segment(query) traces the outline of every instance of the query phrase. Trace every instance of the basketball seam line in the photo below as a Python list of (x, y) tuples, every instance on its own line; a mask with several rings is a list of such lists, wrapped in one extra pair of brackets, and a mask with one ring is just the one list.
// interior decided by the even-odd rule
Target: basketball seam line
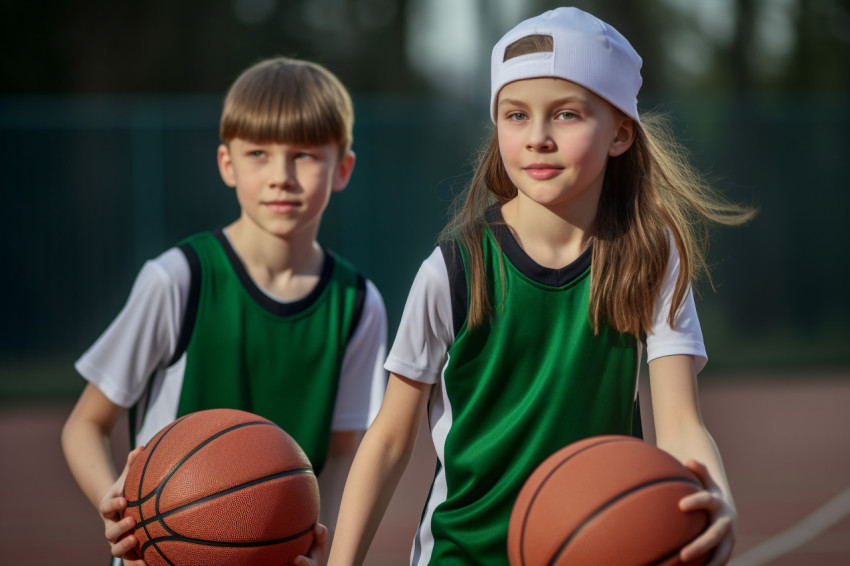
[[(176, 428), (178, 424), (187, 419), (190, 415), (184, 415), (165, 429), (148, 455), (139, 479), (138, 499), (139, 516), (144, 522), (143, 528), (148, 539), (139, 551), (143, 553), (144, 546), (151, 546), (172, 566), (171, 562), (158, 547), (152, 538), (147, 526), (150, 522), (145, 522), (142, 516), (142, 491), (143, 481), (150, 461), (156, 449), (166, 436)], [(190, 457), (215, 439), (231, 431), (250, 425), (265, 425), (278, 426), (270, 421), (250, 421), (237, 424), (221, 431), (206, 439), (187, 454), (174, 466), (151, 493), (144, 498), (145, 501), (156, 494), (161, 493), (162, 487)], [(155, 517), (160, 515), (158, 507), (159, 502), (157, 498), (155, 509)], [(166, 524), (162, 523), (163, 528), (177, 536)]]
[[(139, 478), (138, 492), (137, 496), (139, 500), (142, 500), (142, 492), (144, 479), (152, 456), (158, 446), (164, 439), (178, 424), (187, 419), (189, 415), (185, 415), (174, 422), (163, 431), (152, 448), (146, 459)], [(172, 562), (154, 545), (154, 547), (161, 556), (168, 562), (169, 566), (174, 566)], [(149, 541), (152, 535), (144, 524), (143, 529)], [(142, 519), (142, 510), (140, 501), (138, 511), (140, 519)], [(144, 557), (143, 548), (140, 546), (139, 551), (140, 557)], [(134, 533), (138, 528), (134, 527)], [(128, 500), (128, 508), (130, 506)], [(126, 500), (126, 492), (125, 497)]]
[[(575, 536), (592, 520), (606, 509), (618, 501), (637, 491), (656, 484), (677, 482), (681, 483), (685, 483), (702, 487), (698, 482), (691, 478), (680, 476), (673, 476), (669, 477), (654, 479), (635, 486), (623, 492), (612, 498), (596, 509), (592, 514), (587, 517), (578, 525), (561, 545), (555, 553), (549, 563), (549, 566), (556, 564), (557, 560)], [(650, 566), (659, 562), (655, 561)]]
[(244, 542), (234, 541), (230, 542), (209, 540), (186, 537), (178, 534), (150, 539), (143, 544), (141, 548), (141, 552), (143, 557), (146, 548), (152, 546), (162, 554), (162, 553), (157, 545), (164, 542), (182, 542), (196, 544), (202, 546), (224, 547), (231, 548), (245, 548), (271, 546), (288, 542), (295, 540), (308, 534), (313, 531), (314, 525), (311, 526), (296, 534), (277, 539), (260, 541)]
[(604, 444), (625, 441), (621, 438), (612, 438), (600, 440), (589, 445), (574, 453), (556, 465), (542, 480), (539, 484), (537, 489), (533, 494), (526, 509), (520, 532), (520, 547), (519, 552), (520, 556), (521, 566), (526, 566), (524, 547), (525, 547), (525, 533), (528, 523), (531, 510), (535, 501), (549, 478), (561, 467), (567, 462), (588, 449)]
[(173, 430), (180, 421), (178, 421), (166, 430), (149, 453), (139, 480), (139, 488), (138, 499), (134, 501), (128, 501), (128, 506), (138, 506), (160, 493), (163, 487), (182, 465), (196, 453), (216, 439), (228, 433), (243, 427), (253, 425), (258, 425), (277, 426), (273, 422), (255, 421), (240, 423), (222, 430), (200, 442), (189, 452), (182, 457), (163, 478), (152, 491), (142, 498), (141, 494), (144, 477), (149, 463), (158, 446), (164, 439), (167, 434)]
[[(164, 512), (159, 512), (137, 524), (137, 528), (140, 526), (144, 526), (199, 504), (212, 500), (248, 487), (283, 477), (301, 474), (313, 474), (312, 468), (304, 467), (279, 472), (245, 482), (208, 495), (204, 497), (179, 506)], [(163, 521), (163, 527), (170, 532), (175, 532), (166, 525)]]

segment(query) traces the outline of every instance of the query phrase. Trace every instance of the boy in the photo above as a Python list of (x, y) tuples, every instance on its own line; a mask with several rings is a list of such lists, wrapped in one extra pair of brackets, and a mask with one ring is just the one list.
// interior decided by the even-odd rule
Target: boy
[(107, 330), (75, 365), (88, 383), (62, 430), (62, 446), (71, 472), (89, 500), (100, 510), (114, 557), (121, 557), (135, 545), (131, 518), (119, 520), (126, 502), (119, 496), (124, 477), (117, 481), (107, 441), (118, 416), (129, 407), (132, 446), (143, 446), (159, 429), (181, 415), (203, 409), (227, 407), (251, 411), (275, 421), (299, 442), (319, 475), (322, 498), (322, 522), (333, 527), (343, 484), (360, 436), (378, 409), (386, 382), (383, 366), (387, 318), (379, 291), (348, 263), (325, 249), (316, 240), (322, 215), (332, 193), (345, 189), (356, 161), (351, 148), (353, 109), (348, 93), (335, 76), (317, 64), (278, 57), (248, 68), (233, 84), (226, 97), (220, 125), (219, 169), (225, 184), (235, 189), (241, 210), (240, 218), (225, 228), (194, 235), (143, 266), (126, 305)]

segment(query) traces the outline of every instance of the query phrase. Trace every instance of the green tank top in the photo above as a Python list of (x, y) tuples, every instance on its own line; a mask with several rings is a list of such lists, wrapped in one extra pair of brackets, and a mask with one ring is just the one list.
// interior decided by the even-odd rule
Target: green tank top
[[(446, 488), (432, 491), (429, 498), (443, 497), (430, 518), (433, 546), (430, 565), (456, 564), (507, 565), (506, 532), (513, 503), (527, 476), (549, 455), (575, 440), (599, 434), (633, 434), (639, 350), (636, 338), (605, 327), (595, 336), (588, 318), (591, 250), (567, 267), (555, 271), (538, 265), (523, 251), (504, 225), (495, 224), (485, 231), (483, 242), (484, 262), (495, 312), (489, 323), (471, 331), (463, 320), (456, 320), (456, 339), (448, 350), (448, 361), (442, 376), (446, 406), (438, 408), (452, 417), (435, 483)], [(467, 262), (467, 250), (458, 245), (464, 266)], [(500, 257), (504, 266), (504, 281), (501, 276)]]
[(255, 285), (220, 229), (196, 235), (185, 240), (181, 246), (189, 261), (192, 272), (192, 288), (175, 360), (185, 351), (186, 365), (177, 416), (204, 409), (224, 407), (250, 411), (272, 420), (289, 433), (306, 452), (317, 474), (321, 471), (326, 457), (339, 376), (348, 341), (358, 322), (365, 294), (365, 281), (351, 265), (325, 250), (325, 260), (318, 285), (306, 298), (292, 303), (283, 303), (273, 300)]

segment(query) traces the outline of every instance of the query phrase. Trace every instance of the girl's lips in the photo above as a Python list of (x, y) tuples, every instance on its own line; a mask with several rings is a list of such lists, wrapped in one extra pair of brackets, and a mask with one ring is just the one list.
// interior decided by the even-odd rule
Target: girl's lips
[(528, 175), (537, 180), (544, 180), (552, 178), (556, 176), (561, 172), (562, 168), (547, 164), (533, 164), (524, 168)]

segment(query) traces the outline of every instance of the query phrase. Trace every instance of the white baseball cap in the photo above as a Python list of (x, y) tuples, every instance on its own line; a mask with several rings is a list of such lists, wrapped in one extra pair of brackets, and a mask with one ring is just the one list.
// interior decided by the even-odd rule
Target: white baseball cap
[[(499, 92), (506, 84), (523, 79), (550, 77), (565, 79), (580, 85), (600, 96), (638, 122), (637, 95), (642, 83), (640, 72), (642, 60), (626, 39), (614, 28), (590, 14), (573, 7), (560, 7), (524, 21), (506, 33), (493, 49), (491, 60), (491, 119), (495, 120)], [(553, 51), (527, 54), (504, 60), (506, 47), (529, 35), (549, 35), (553, 41)]]

